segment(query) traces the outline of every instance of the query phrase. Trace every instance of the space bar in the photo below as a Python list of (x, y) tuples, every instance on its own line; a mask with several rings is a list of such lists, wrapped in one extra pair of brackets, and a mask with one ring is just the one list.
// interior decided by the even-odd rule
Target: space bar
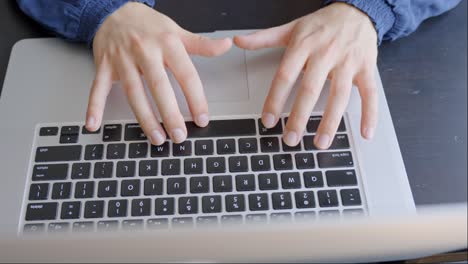
[(240, 136), (247, 136), (256, 135), (256, 124), (254, 119), (233, 119), (229, 120), (211, 120), (208, 126), (202, 128), (197, 126), (194, 122), (186, 122), (187, 129), (189, 138), (196, 138), (217, 137)]

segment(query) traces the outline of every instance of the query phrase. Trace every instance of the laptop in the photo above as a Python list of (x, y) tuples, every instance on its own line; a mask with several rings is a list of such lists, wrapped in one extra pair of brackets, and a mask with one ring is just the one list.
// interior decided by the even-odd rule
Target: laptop
[[(168, 141), (160, 146), (152, 146), (137, 123), (119, 83), (115, 83), (108, 99), (102, 126), (95, 134), (83, 128), (89, 90), (94, 76), (94, 65), (90, 51), (81, 45), (70, 44), (56, 38), (21, 40), (13, 48), (0, 101), (0, 167), (3, 173), (0, 188), (1, 232), (21, 237), (37, 234), (58, 234), (62, 235), (131, 232), (156, 230), (166, 232), (179, 228), (194, 230), (207, 226), (219, 227), (252, 224), (268, 225), (280, 222), (285, 226), (314, 223), (319, 220), (336, 219), (348, 221), (346, 216), (414, 215), (416, 211), (414, 202), (381, 82), (378, 77), (379, 121), (373, 141), (363, 140), (360, 135), (360, 100), (357, 89), (353, 89), (348, 107), (330, 149), (317, 151), (312, 142), (324, 108), (328, 92), (327, 84), (309, 120), (306, 133), (297, 147), (287, 147), (280, 138), (295, 92), (291, 94), (280, 122), (275, 128), (265, 129), (260, 122), (261, 108), (282, 55), (282, 48), (248, 52), (234, 47), (226, 54), (217, 58), (192, 57), (204, 85), (212, 118), (208, 127), (199, 128), (193, 124), (181, 90), (174, 78), (170, 77), (182, 112), (187, 120), (188, 140), (178, 145)], [(205, 34), (210, 37), (223, 37), (244, 34), (250, 31), (219, 31)]]

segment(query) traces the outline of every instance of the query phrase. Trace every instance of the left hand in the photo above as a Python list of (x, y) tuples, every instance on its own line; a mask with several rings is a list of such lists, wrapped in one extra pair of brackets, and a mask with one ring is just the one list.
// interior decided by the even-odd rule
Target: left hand
[(287, 145), (294, 146), (300, 142), (310, 115), (318, 99), (327, 77), (331, 79), (329, 96), (324, 114), (316, 135), (314, 144), (321, 149), (327, 149), (332, 142), (348, 102), (353, 83), (358, 87), (362, 101), (361, 134), (366, 139), (372, 139), (377, 122), (377, 93), (375, 77), (375, 68), (377, 57), (377, 34), (372, 22), (366, 14), (348, 4), (340, 3), (334, 3), (313, 13), (281, 26), (259, 31), (245, 36), (235, 36), (234, 43), (241, 48), (254, 50), (263, 48), (282, 47), (287, 47), (283, 58), (274, 78), (263, 108), (262, 121), (266, 128), (270, 128), (276, 125), (289, 94), (300, 73), (304, 68), (304, 76), (283, 134), (283, 140)]

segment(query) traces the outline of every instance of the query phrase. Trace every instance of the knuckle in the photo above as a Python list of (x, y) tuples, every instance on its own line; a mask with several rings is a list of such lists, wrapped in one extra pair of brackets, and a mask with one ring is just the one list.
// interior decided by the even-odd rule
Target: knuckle
[(277, 76), (276, 76), (279, 81), (284, 83), (291, 84), (295, 82), (294, 77), (293, 79), (293, 74), (287, 69), (283, 67), (282, 67), (278, 69)]
[(320, 89), (318, 89), (312, 84), (304, 84), (302, 88), (303, 92), (304, 92), (304, 96), (307, 96), (309, 98), (318, 98), (320, 94)]
[(177, 35), (177, 34), (170, 32), (165, 32), (160, 34), (159, 39), (160, 42), (167, 47), (174, 47), (174, 46), (179, 44), (179, 38)]

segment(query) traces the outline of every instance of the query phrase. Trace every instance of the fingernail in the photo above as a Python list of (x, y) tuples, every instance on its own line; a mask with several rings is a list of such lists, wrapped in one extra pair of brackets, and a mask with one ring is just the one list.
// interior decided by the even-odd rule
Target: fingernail
[(263, 123), (266, 128), (272, 128), (275, 124), (275, 116), (273, 114), (269, 113), (263, 113), (262, 118)]
[(179, 143), (183, 142), (185, 138), (185, 134), (182, 129), (178, 128), (172, 130), (172, 138), (175, 143)]
[(90, 128), (94, 128), (95, 126), (96, 120), (93, 116), (89, 116), (91, 117), (88, 117), (87, 122), (87, 127)]
[(285, 134), (284, 139), (285, 143), (290, 146), (295, 146), (297, 145), (297, 141), (298, 137), (296, 132), (294, 131), (289, 131)]
[(157, 130), (153, 130), (150, 135), (152, 143), (156, 145), (160, 145), (164, 143), (164, 136)]
[(207, 126), (209, 122), (209, 118), (207, 114), (200, 114), (197, 118), (197, 125), (203, 127)]
[(365, 128), (364, 131), (364, 135), (366, 139), (372, 139), (374, 135), (374, 128)]
[(330, 136), (327, 134), (317, 134), (316, 137), (316, 146), (321, 149), (325, 149), (328, 148), (330, 141)]

